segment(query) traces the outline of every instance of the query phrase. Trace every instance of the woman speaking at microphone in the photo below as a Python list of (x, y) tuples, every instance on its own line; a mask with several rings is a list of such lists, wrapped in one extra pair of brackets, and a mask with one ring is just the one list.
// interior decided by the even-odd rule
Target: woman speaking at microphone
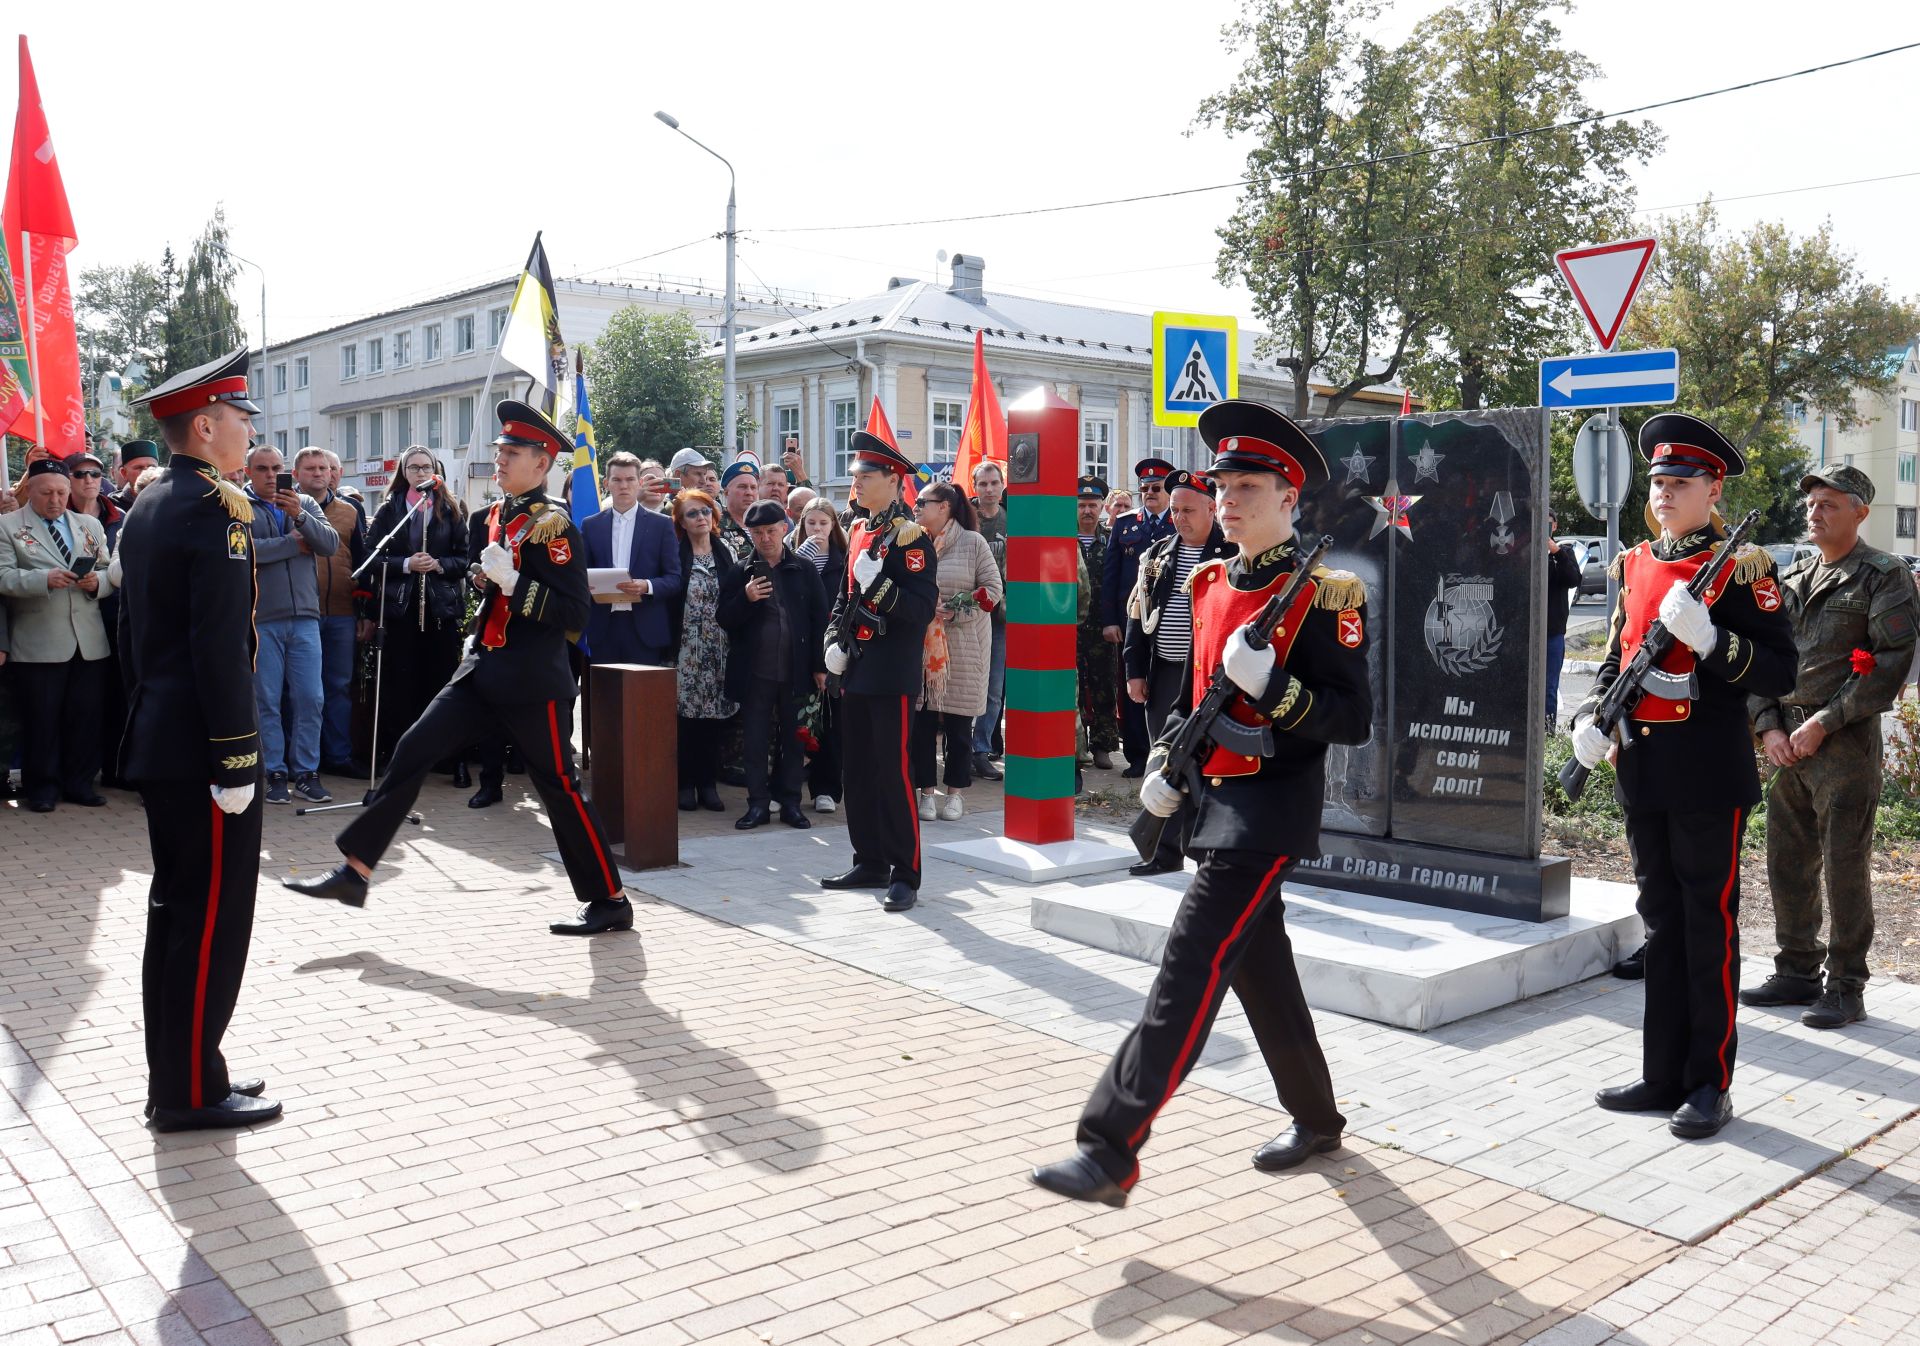
[[(380, 559), (381, 585), (374, 598), (384, 602), (385, 652), (382, 668), (380, 744), (389, 751), (450, 677), (458, 661), (465, 606), (467, 558), (465, 508), (444, 489), (436, 460), (428, 448), (412, 445), (405, 453), (368, 534), (373, 542), (388, 535), (417, 503), (418, 509)], [(462, 789), (470, 783), (464, 761), (444, 763)]]

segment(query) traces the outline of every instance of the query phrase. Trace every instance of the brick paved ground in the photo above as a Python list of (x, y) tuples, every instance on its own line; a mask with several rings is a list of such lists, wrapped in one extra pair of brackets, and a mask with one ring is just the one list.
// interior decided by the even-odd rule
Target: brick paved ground
[[(1135, 1202), (1119, 1213), (1058, 1202), (1024, 1183), (1026, 1166), (1061, 1152), (1104, 1051), (804, 946), (670, 904), (641, 903), (635, 935), (569, 942), (543, 930), (571, 907), (537, 810), (473, 811), (441, 789), (361, 913), (263, 888), (252, 968), (228, 1047), (236, 1071), (266, 1073), (287, 1117), (251, 1132), (153, 1136), (138, 1119), (145, 1083), (136, 1001), (146, 857), (138, 807), (118, 793), (107, 811), (4, 816), (13, 878), (0, 898), (0, 1061), (0, 1340), (407, 1342), (989, 1342), (1468, 1341), (1586, 1328), (1681, 1252), (1674, 1240), (1430, 1156), (1365, 1141), (1278, 1179), (1251, 1171), (1246, 1154), (1284, 1120), (1263, 1103), (1196, 1083), (1162, 1117)], [(267, 875), (328, 863), (334, 820), (269, 811)], [(958, 942), (945, 961), (990, 983), (1007, 976)]]

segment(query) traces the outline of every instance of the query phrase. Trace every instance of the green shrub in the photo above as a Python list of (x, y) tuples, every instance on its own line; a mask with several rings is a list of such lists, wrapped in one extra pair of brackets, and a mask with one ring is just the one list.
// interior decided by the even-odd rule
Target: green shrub
[(1578, 803), (1569, 800), (1559, 785), (1558, 776), (1564, 764), (1573, 758), (1571, 737), (1562, 733), (1556, 733), (1548, 737), (1545, 747), (1544, 805), (1547, 815), (1623, 823), (1624, 813), (1615, 796), (1615, 777), (1612, 767), (1603, 761), (1593, 769)]

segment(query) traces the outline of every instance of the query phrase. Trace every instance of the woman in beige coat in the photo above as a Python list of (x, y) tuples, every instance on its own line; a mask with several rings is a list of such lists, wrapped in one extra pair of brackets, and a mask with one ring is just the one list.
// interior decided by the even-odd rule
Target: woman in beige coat
[[(989, 543), (976, 529), (970, 505), (964, 494), (948, 482), (936, 482), (921, 491), (915, 508), (917, 520), (934, 541), (940, 601), (927, 632), (923, 660), (923, 697), (913, 721), (910, 749), (911, 767), (922, 819), (958, 820), (963, 814), (962, 792), (971, 782), (972, 721), (986, 710), (991, 650), (991, 610), (1003, 601), (1003, 584)], [(936, 797), (936, 742), (945, 737), (944, 801)]]

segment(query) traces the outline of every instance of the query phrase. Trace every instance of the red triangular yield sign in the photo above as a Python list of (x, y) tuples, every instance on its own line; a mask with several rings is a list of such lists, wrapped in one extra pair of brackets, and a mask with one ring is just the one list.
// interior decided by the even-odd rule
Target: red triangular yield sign
[(1650, 237), (1581, 247), (1555, 253), (1555, 264), (1569, 287), (1587, 323), (1603, 350), (1611, 350), (1648, 267), (1658, 241)]

